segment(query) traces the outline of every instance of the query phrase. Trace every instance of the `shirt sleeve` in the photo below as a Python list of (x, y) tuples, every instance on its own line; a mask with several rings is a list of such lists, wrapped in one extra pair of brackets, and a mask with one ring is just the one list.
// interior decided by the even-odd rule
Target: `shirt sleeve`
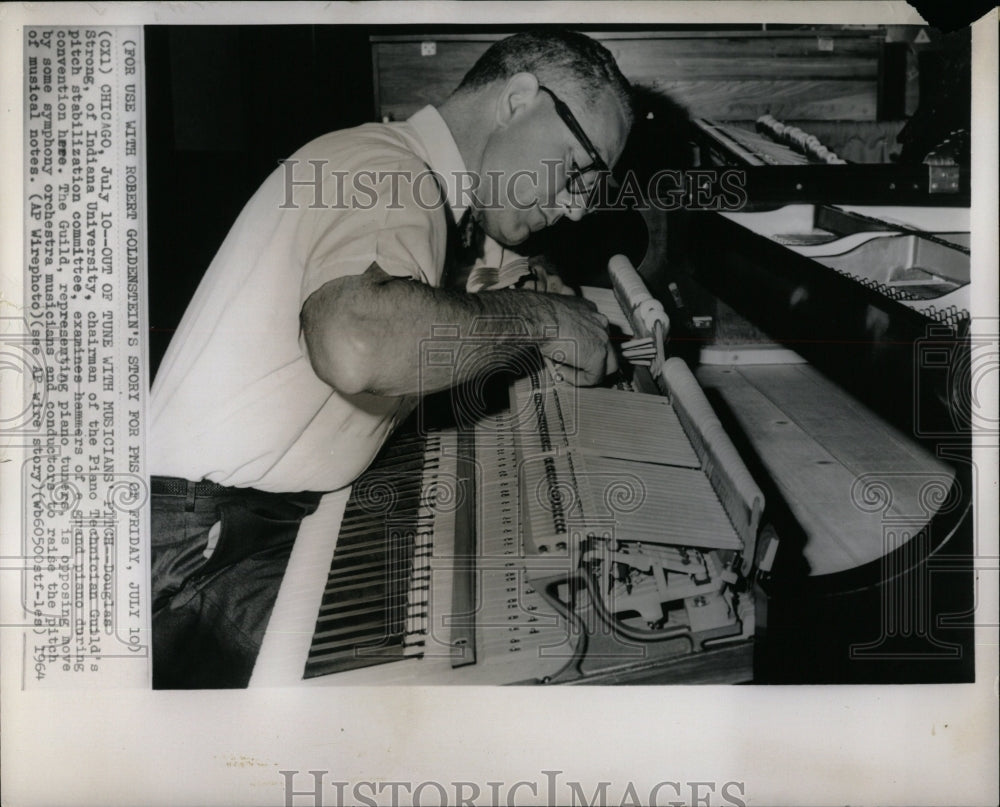
[(363, 273), (374, 261), (388, 274), (436, 286), (440, 284), (447, 241), (446, 207), (439, 182), (426, 164), (412, 155), (369, 160), (364, 168), (344, 172), (336, 180), (339, 186), (332, 202), (320, 209), (306, 209), (299, 231), (304, 270), (299, 304), (332, 279)]

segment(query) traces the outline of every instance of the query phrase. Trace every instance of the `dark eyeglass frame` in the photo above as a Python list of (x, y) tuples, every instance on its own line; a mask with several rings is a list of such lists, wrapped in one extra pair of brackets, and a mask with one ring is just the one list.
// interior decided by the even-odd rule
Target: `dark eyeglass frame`
[(550, 89), (542, 84), (537, 88), (549, 95), (554, 104), (556, 112), (586, 152), (591, 161), (589, 165), (581, 168), (572, 160), (572, 168), (567, 171), (566, 185), (567, 191), (575, 195), (587, 195), (592, 191), (593, 186), (588, 187), (581, 179), (592, 172), (605, 173), (610, 173), (610, 169), (600, 155), (597, 150), (568, 106)]

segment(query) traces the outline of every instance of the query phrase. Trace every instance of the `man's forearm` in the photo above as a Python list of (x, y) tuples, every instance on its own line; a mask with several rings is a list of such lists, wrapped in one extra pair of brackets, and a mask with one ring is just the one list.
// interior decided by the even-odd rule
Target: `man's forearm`
[[(302, 328), (310, 358), (317, 375), (343, 394), (366, 392), (389, 396), (425, 394), (464, 382), (494, 366), (508, 364), (533, 343), (544, 352), (558, 343), (571, 343), (574, 365), (578, 383), (597, 383), (605, 369), (607, 345), (603, 319), (580, 300), (522, 291), (503, 291), (473, 294), (438, 288), (389, 276), (374, 265), (362, 275), (338, 279), (328, 283), (307, 299), (302, 311)], [(435, 336), (435, 327), (438, 334), (458, 334), (452, 345), (440, 344), (443, 349), (453, 348), (457, 363), (427, 361), (434, 344), (423, 351), (420, 347)]]

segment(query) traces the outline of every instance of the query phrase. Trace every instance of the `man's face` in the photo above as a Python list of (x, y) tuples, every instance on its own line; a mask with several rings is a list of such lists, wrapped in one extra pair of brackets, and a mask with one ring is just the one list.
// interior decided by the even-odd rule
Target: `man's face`
[[(564, 216), (576, 220), (586, 213), (587, 195), (573, 193), (566, 187), (570, 171), (591, 165), (593, 161), (587, 150), (556, 111), (555, 102), (546, 92), (537, 89), (511, 101), (512, 110), (488, 138), (479, 172), (481, 183), (478, 196), (483, 205), (474, 214), (486, 233), (504, 245), (523, 243), (532, 233), (551, 225)], [(606, 92), (586, 109), (569, 97), (564, 100), (603, 161), (613, 166), (623, 150), (628, 131), (619, 103), (612, 93)], [(591, 186), (598, 177), (589, 174), (582, 180)]]

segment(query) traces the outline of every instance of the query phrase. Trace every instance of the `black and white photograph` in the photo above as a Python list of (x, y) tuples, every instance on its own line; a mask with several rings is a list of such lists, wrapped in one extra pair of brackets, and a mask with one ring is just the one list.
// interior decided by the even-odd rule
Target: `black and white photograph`
[(361, 4), (109, 4), (103, 16), (74, 3), (22, 10), (4, 24), (3, 80), (22, 108), (5, 114), (4, 299), (3, 621), (4, 769), (12, 804), (988, 804), (996, 801), (997, 569), (997, 11), (954, 13), (893, 3), (693, 3), (375, 3)]
[[(937, 618), (973, 608), (972, 551), (969, 365), (971, 32), (929, 33), (925, 26), (671, 26), (588, 33), (557, 28), (404, 30), (329, 26), (145, 27), (150, 256), (153, 687), (206, 688), (278, 681), (265, 665), (295, 657), (297, 678), (364, 683), (848, 683), (967, 682), (973, 680), (973, 623)], [(347, 88), (334, 81), (359, 61), (373, 66)], [(272, 608), (283, 588), (311, 613)], [(522, 91), (530, 121), (513, 123)], [(952, 573), (931, 575), (938, 554)]]

